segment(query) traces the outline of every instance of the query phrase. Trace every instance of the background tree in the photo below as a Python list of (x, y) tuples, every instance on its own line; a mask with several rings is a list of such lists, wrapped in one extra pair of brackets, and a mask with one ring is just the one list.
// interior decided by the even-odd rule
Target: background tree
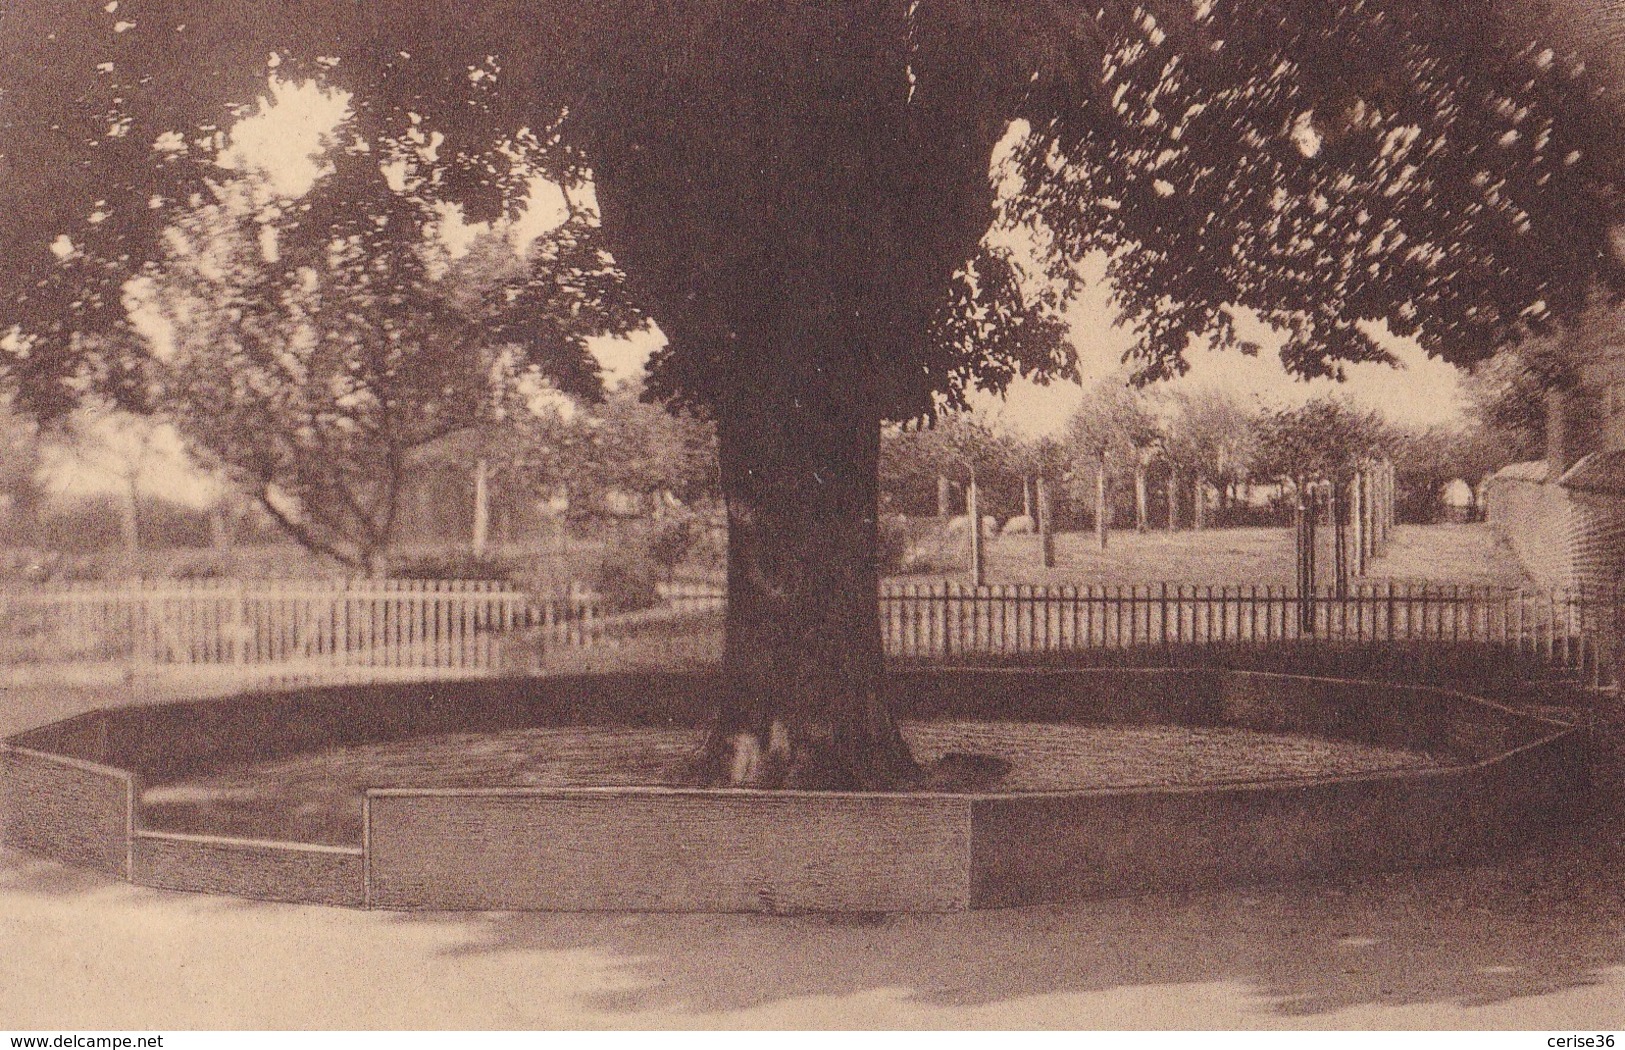
[(1625, 340), (1625, 322), (1618, 314), (1617, 306), (1600, 295), (1588, 305), (1579, 322), (1560, 331), (1531, 336), (1505, 348), (1476, 367), (1464, 383), (1472, 428), (1484, 436), (1514, 443), (1521, 459), (1546, 459), (1561, 472), (1586, 454), (1597, 450), (1595, 423), (1601, 416), (1600, 390), (1584, 381), (1584, 363)]
[(1137, 527), (1144, 507), (1143, 495), (1145, 463), (1162, 441), (1162, 429), (1146, 398), (1120, 377), (1103, 379), (1090, 387), (1068, 421), (1065, 440), (1075, 463), (1072, 488), (1075, 500), (1086, 502), (1078, 485), (1092, 486), (1095, 526), (1099, 545), (1106, 549), (1111, 518), (1111, 489), (1114, 477), (1126, 471), (1135, 479)]
[(115, 486), (111, 501), (117, 517), (119, 541), (126, 557), (125, 571), (138, 571), (140, 553), (154, 465), (161, 460), (161, 421), (151, 417), (120, 411), (105, 402), (86, 402), (71, 416), (50, 428), (50, 451), (77, 470), (95, 475)]
[(0, 455), (0, 519), (13, 546), (33, 543), (45, 494), (40, 475), (44, 462), (43, 439), (39, 425), (25, 413), (16, 412), (4, 399), (0, 399), (0, 446), (5, 450)]
[(1476, 500), (1484, 481), (1499, 468), (1528, 459), (1529, 447), (1520, 433), (1483, 425), (1474, 419), (1462, 425), (1438, 425), (1418, 430), (1394, 430), (1389, 447), (1395, 464), (1396, 515), (1401, 522), (1432, 523), (1438, 518), (1441, 490), (1452, 481), (1460, 478), (1472, 488)]
[(942, 413), (927, 425), (889, 428), (883, 433), (879, 465), (880, 487), (897, 499), (919, 508), (934, 498), (938, 478), (945, 479), (963, 494), (973, 479), (977, 482), (984, 514), (1001, 509), (1013, 513), (1020, 507), (1022, 467), (1019, 441), (983, 420), (957, 411)]
[[(671, 345), (654, 361), (653, 391), (703, 405), (717, 422), (721, 479), (730, 515), (726, 687), (709, 749), (711, 771), (759, 767), (763, 781), (873, 786), (911, 775), (909, 753), (880, 695), (875, 473), (881, 421), (917, 418), (1016, 374), (1066, 372), (1071, 356), (1034, 305), (1055, 307), (1081, 256), (1101, 250), (1144, 377), (1179, 373), (1192, 338), (1237, 346), (1234, 310), (1249, 310), (1288, 333), (1284, 363), (1308, 375), (1386, 356), (1363, 323), (1378, 322), (1457, 362), (1474, 361), (1523, 331), (1570, 317), (1596, 277), (1618, 283), (1609, 244), (1614, 122), (1566, 64), (1493, 9), (1412, 2), (991, 5), (971, 0), (806, 4), (563, 2), (539, 14), (532, 3), (271, 6), (214, 0), (125, 0), (105, 18), (41, 0), (21, 0), (7, 10), (0, 46), (11, 57), (0, 116), (10, 142), (6, 213), (26, 216), (19, 239), (0, 248), (31, 347), (21, 385), (42, 406), (70, 399), (85, 358), (68, 334), (96, 324), (128, 263), (154, 257), (145, 202), (169, 185), (151, 145), (168, 134), (203, 154), (231, 111), (261, 88), (265, 56), (344, 84), (365, 101), (365, 119), (436, 129), (443, 157), (474, 158), (520, 127), (554, 129), (589, 160), (606, 238)], [(1035, 230), (1055, 282), (1035, 305), (1012, 255), (986, 240), (993, 221)], [(480, 214), (501, 207), (501, 165), (449, 163), (445, 189)], [(1019, 138), (1013, 178), (990, 179), (989, 160), (1006, 137)], [(775, 753), (766, 765), (732, 765), (727, 754), (749, 746)], [(73, 225), (93, 210), (103, 216), (90, 235)], [(68, 264), (40, 255), (64, 237)]]
[[(1198, 393), (1180, 392), (1170, 397), (1165, 454), (1170, 469), (1190, 480), (1193, 508), (1207, 485), (1213, 485), (1219, 496), (1221, 508), (1227, 508), (1239, 495), (1240, 488), (1251, 475), (1256, 450), (1255, 411), (1227, 390), (1209, 389)], [(1193, 509), (1193, 522), (1201, 520)]]
[(174, 420), (185, 438), (256, 500), (297, 542), (353, 568), (382, 572), (416, 451), (455, 432), (492, 423), (499, 411), (525, 414), (527, 398), (548, 387), (590, 399), (598, 395), (597, 365), (582, 340), (604, 330), (612, 318), (592, 281), (608, 268), (579, 215), (523, 247), (490, 233), (455, 254), (436, 238), (443, 213), (418, 189), (424, 176), (398, 174), (384, 215), (332, 198), (347, 182), (319, 183), (295, 202), (254, 172), (217, 184), (211, 202), (181, 211), (166, 230), (163, 252), (125, 291), (126, 308), (150, 352), (142, 362), (151, 406)]
[(1290, 483), (1300, 495), (1313, 482), (1329, 482), (1335, 485), (1345, 485), (1363, 464), (1388, 450), (1391, 441), (1388, 429), (1378, 413), (1361, 410), (1338, 398), (1324, 396), (1297, 408), (1281, 409), (1261, 415), (1256, 424), (1257, 450), (1253, 468), (1259, 477)]
[(602, 512), (605, 497), (613, 493), (637, 499), (643, 513), (659, 514), (683, 506), (704, 508), (719, 497), (714, 429), (709, 421), (689, 413), (672, 413), (641, 400), (641, 390), (636, 385), (626, 385), (608, 393), (603, 402), (573, 417), (574, 442), (571, 446), (571, 506), (587, 513)]

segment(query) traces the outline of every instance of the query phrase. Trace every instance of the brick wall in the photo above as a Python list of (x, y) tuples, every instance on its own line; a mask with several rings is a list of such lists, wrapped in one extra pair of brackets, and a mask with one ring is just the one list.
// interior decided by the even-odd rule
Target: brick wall
[[(1488, 521), (1518, 555), (1526, 571), (1540, 586), (1606, 592), (1625, 587), (1625, 494), (1566, 487), (1557, 482), (1544, 480), (1543, 464), (1519, 464), (1501, 471), (1491, 479), (1487, 494)], [(1601, 658), (1616, 680), (1625, 679), (1625, 619), (1615, 604), (1605, 601), (1586, 605), (1584, 628), (1603, 645)]]
[(1577, 492), (1571, 495), (1572, 508), (1569, 539), (1575, 583), (1588, 588), (1606, 589), (1625, 584), (1625, 497), (1597, 493)]
[(1488, 491), (1488, 517), (1493, 528), (1515, 551), (1526, 570), (1541, 586), (1571, 588), (1608, 589), (1625, 584), (1625, 498), (1609, 493), (1568, 489), (1556, 482), (1534, 482), (1502, 472), (1491, 479)]
[(1576, 504), (1567, 490), (1546, 480), (1548, 472), (1544, 463), (1524, 463), (1507, 467), (1493, 475), (1486, 486), (1486, 518), (1496, 534), (1510, 546), (1531, 578), (1542, 588), (1567, 588), (1575, 583), (1575, 565), (1570, 540), (1578, 525)]

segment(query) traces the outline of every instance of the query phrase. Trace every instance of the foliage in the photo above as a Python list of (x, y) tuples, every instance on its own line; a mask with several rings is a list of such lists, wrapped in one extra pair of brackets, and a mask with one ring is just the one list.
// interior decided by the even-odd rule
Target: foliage
[(144, 328), (149, 401), (301, 543), (354, 568), (368, 567), (392, 542), (400, 495), (416, 450), (471, 425), (529, 411), (525, 399), (548, 385), (588, 398), (597, 394), (597, 368), (582, 340), (621, 319), (611, 307), (599, 313), (607, 267), (579, 217), (520, 247), (491, 233), (458, 256), (436, 239), (442, 213), (424, 196), (405, 191), (390, 198), (389, 236), (378, 235), (374, 214), (330, 198), (341, 184), (319, 184), (293, 204), (262, 179), (244, 176), (218, 186), (214, 201), (181, 212), (166, 231), (163, 256), (125, 291), (130, 316)]
[[(124, 537), (126, 510), (122, 493), (57, 498), (39, 507), (38, 538), (40, 547), (65, 554), (85, 554), (119, 549)], [(163, 550), (208, 548), (211, 542), (210, 524), (206, 513), (193, 507), (154, 495), (143, 495), (139, 508), (140, 546), (144, 549)]]
[(1168, 434), (1164, 447), (1165, 457), (1182, 472), (1216, 486), (1222, 494), (1245, 482), (1251, 474), (1253, 461), (1257, 454), (1255, 424), (1256, 410), (1245, 405), (1234, 394), (1218, 389), (1207, 389), (1198, 393), (1182, 392), (1171, 397), (1172, 414), (1165, 426)]
[(888, 428), (882, 433), (880, 457), (880, 483), (884, 489), (895, 492), (914, 490), (934, 493), (937, 480), (940, 476), (961, 487), (975, 478), (980, 486), (997, 485), (1007, 481), (1014, 471), (1013, 456), (1016, 446), (1013, 440), (976, 417), (951, 411), (920, 425)]
[(451, 550), (430, 554), (403, 555), (393, 558), (389, 567), (390, 578), (416, 580), (454, 580), (499, 581), (509, 579), (517, 570), (513, 559), (489, 553), (476, 553), (466, 550)]
[(1558, 353), (1556, 339), (1529, 340), (1505, 349), (1475, 367), (1463, 383), (1472, 420), (1477, 427), (1504, 433), (1522, 453), (1517, 459), (1534, 459), (1544, 456), (1546, 435), (1548, 394), (1571, 385), (1568, 367)]
[(658, 584), (666, 578), (664, 569), (642, 551), (612, 551), (606, 555), (593, 572), (589, 581), (590, 588), (602, 598), (609, 612), (620, 612), (652, 607), (659, 602)]
[(1340, 398), (1323, 396), (1297, 408), (1276, 410), (1263, 415), (1257, 420), (1257, 455), (1253, 466), (1258, 477), (1292, 483), (1300, 492), (1308, 483), (1325, 481), (1340, 484), (1348, 481), (1364, 463), (1387, 452), (1391, 441), (1386, 425), (1377, 413), (1359, 409)]
[[(1102, 253), (1142, 380), (1178, 373), (1194, 340), (1244, 349), (1237, 319), (1252, 314), (1287, 333), (1283, 361), (1300, 374), (1336, 374), (1341, 361), (1382, 360), (1381, 326), (1459, 364), (1573, 318), (1594, 284), (1625, 284), (1610, 244), (1620, 126), (1575, 68), (1488, 4), (1460, 10), (1422, 0), (1150, 0), (1136, 5), (922, 0), (739, 5), (731, 0), (662, 5), (636, 0), (552, 4), (540, 19), (531, 3), (249, 4), (242, 0), (120, 0), (104, 17), (43, 0), (15, 0), (0, 26), (0, 53), (24, 56), (0, 80), (10, 170), (0, 208), (26, 218), (16, 241), (0, 245), (0, 281), (20, 329), (9, 338), (25, 395), (48, 410), (88, 384), (125, 390), (124, 370), (88, 336), (110, 331), (125, 277), (154, 254), (160, 235), (146, 202), (205, 193), (233, 111), (264, 88), (264, 56), (273, 53), (284, 77), (317, 76), (350, 89), (365, 140), (410, 142), (413, 129), (443, 162), (439, 192), (477, 220), (511, 211), (517, 169), (500, 147), (533, 128), (571, 186), (588, 167), (614, 257), (670, 342), (652, 361), (651, 392), (701, 408), (717, 422), (722, 484), (739, 528), (730, 546), (755, 571), (732, 574), (728, 675), (716, 741), (790, 720), (796, 775), (872, 788), (903, 777), (912, 764), (879, 692), (880, 640), (866, 609), (874, 573), (874, 434), (881, 420), (917, 420), (1018, 375), (1066, 377), (1075, 353), (1054, 322), (1086, 254)], [(1010, 246), (1025, 237), (1040, 249), (1036, 270)], [(61, 266), (44, 254), (64, 236)]]
[(39, 475), (44, 459), (42, 436), (38, 424), (24, 414), (14, 411), (10, 404), (0, 401), (0, 444), (5, 449), (0, 458), (0, 518), (13, 544), (26, 543), (31, 539), (38, 522), (37, 517), (46, 493)]
[(665, 581), (669, 582), (675, 578), (679, 567), (693, 563), (699, 567), (720, 568), (717, 545), (713, 542), (720, 528), (710, 515), (684, 509), (664, 513), (643, 526), (637, 543), (642, 554), (660, 570)]
[[(1161, 450), (1166, 439), (1149, 397), (1120, 377), (1107, 377), (1090, 387), (1068, 421), (1062, 444), (1072, 467), (1063, 477), (1062, 493), (1074, 506), (1089, 507), (1089, 518), (1096, 523), (1103, 508), (1110, 520), (1113, 488), (1118, 480), (1131, 474)], [(1097, 471), (1104, 471), (1105, 493), (1097, 489)], [(1099, 503), (1103, 497), (1108, 505), (1104, 507)]]
[(1396, 513), (1401, 521), (1428, 523), (1436, 520), (1441, 489), (1454, 479), (1462, 479), (1475, 489), (1487, 477), (1503, 466), (1527, 459), (1529, 450), (1516, 432), (1472, 421), (1462, 426), (1433, 426), (1426, 429), (1394, 432), (1392, 439), (1392, 453), (1396, 469)]
[(1195, 19), (1170, 19), (1161, 5), (1107, 7), (1077, 39), (1098, 73), (1082, 101), (1057, 84), (1050, 122), (1037, 124), (1021, 150), (1026, 214), (1052, 231), (1051, 256), (1060, 271), (1090, 250), (1109, 253), (1108, 277), (1122, 320), (1140, 337), (1132, 351), (1143, 380), (1181, 373), (1193, 338), (1253, 351), (1237, 334), (1237, 319), (1252, 313), (1286, 334), (1282, 362), (1303, 376), (1339, 375), (1339, 362), (1388, 360), (1369, 321), (1418, 340), (1428, 352), (1464, 364), (1522, 336), (1579, 315), (1597, 277), (1618, 288), (1621, 267), (1610, 241), (1619, 131), (1575, 65), (1539, 44), (1518, 44), (1518, 29), (1485, 11), (1468, 18), (1433, 13), (1418, 5), (1359, 3), (1282, 5), (1260, 2), (1198, 3)]
[(652, 504), (672, 500), (682, 504), (700, 504), (719, 497), (715, 431), (709, 420), (688, 411), (668, 409), (642, 400), (642, 390), (630, 383), (610, 392), (602, 403), (580, 419), (580, 439), (573, 450), (575, 457), (573, 491), (600, 495), (609, 491), (640, 496)]
[[(725, 92), (757, 92), (754, 67), (815, 92), (819, 63), (874, 96), (852, 118), (869, 121), (880, 145), (900, 135), (915, 143), (912, 164), (875, 169), (881, 198), (934, 193), (945, 202), (971, 188), (945, 159), (1025, 118), (1001, 228), (1038, 231), (1054, 278), (1090, 251), (1107, 251), (1119, 309), (1141, 338), (1134, 352), (1145, 378), (1181, 371), (1191, 338), (1238, 346), (1236, 311), (1250, 311), (1289, 333), (1285, 363), (1306, 375), (1336, 372), (1338, 361), (1385, 357), (1361, 321), (1375, 318), (1452, 360), (1466, 361), (1574, 314), (1595, 275), (1618, 278), (1607, 243), (1617, 128), (1572, 63), (1535, 44), (1522, 24), (1483, 10), (1466, 19), (1405, 3), (1126, 5), (1085, 13), (947, 2), (866, 10), (858, 32), (836, 33), (845, 14), (781, 15), (736, 47), (732, 8), (704, 4), (663, 13), (639, 4), (563, 5), (516, 46), (511, 2), (454, 12), (429, 4), (266, 11), (262, 5), (140, 0), (79, 20), (39, 0), (13, 5), (1, 43), (20, 60), (0, 93), (9, 146), (7, 279), (14, 318), (36, 343), (20, 371), (33, 404), (70, 399), (88, 348), (73, 333), (103, 330), (119, 318), (120, 285), (161, 239), (148, 199), (183, 200), (205, 188), (230, 126), (266, 88), (266, 55), (285, 85), (312, 76), (355, 94), (355, 141), (435, 142), (437, 191), (479, 220), (505, 211), (530, 173), (513, 143), (544, 139), (560, 182), (580, 177), (583, 148), (618, 162), (622, 153), (712, 155), (728, 177), (691, 202), (670, 197), (672, 231), (731, 226), (754, 233), (770, 258), (819, 208), (797, 218), (794, 201), (841, 192), (831, 182), (763, 200), (726, 192), (760, 177)], [(900, 298), (931, 285), (913, 317), (939, 316), (937, 337), (921, 339), (926, 323), (875, 332), (896, 354), (868, 395), (900, 419), (928, 413), (972, 384), (997, 388), (1015, 374), (1065, 375), (1072, 360), (1056, 325), (1035, 324), (1059, 298), (986, 233), (985, 217), (970, 249), (940, 270), (953, 230), (874, 253), (827, 231), (822, 238), (860, 288), (870, 267), (891, 266)], [(657, 360), (658, 389), (722, 405), (743, 359), (715, 340), (680, 338)], [(341, 175), (347, 197), (378, 201), (377, 188)], [(45, 251), (64, 235), (78, 250), (57, 266)], [(557, 123), (565, 101), (599, 99)], [(697, 286), (727, 288), (726, 267)], [(697, 323), (667, 311), (684, 338)], [(779, 149), (780, 166), (813, 159)], [(720, 262), (723, 243), (694, 244)], [(92, 369), (117, 386), (120, 368)], [(666, 292), (674, 273), (649, 273)]]
[(719, 498), (715, 430), (710, 421), (693, 413), (643, 401), (638, 385), (624, 384), (607, 391), (600, 403), (563, 411), (551, 407), (514, 415), (488, 431), (486, 448), (497, 478), (506, 485), (545, 498), (564, 495), (572, 518), (584, 519), (667, 513), (681, 516), (683, 507), (706, 507)]
[(1473, 370), (1463, 385), (1469, 399), (1469, 412), (1474, 428), (1516, 448), (1516, 460), (1538, 459), (1547, 455), (1548, 398), (1555, 393), (1564, 398), (1563, 455), (1571, 462), (1586, 452), (1595, 451), (1593, 426), (1602, 407), (1597, 400), (1600, 391), (1587, 382), (1585, 363), (1611, 353), (1625, 338), (1625, 320), (1616, 304), (1598, 295), (1571, 329), (1529, 339), (1505, 348)]
[(1136, 390), (1121, 378), (1109, 377), (1099, 381), (1085, 392), (1084, 398), (1067, 422), (1066, 443), (1074, 459), (1093, 461), (1103, 458), (1121, 464), (1133, 462), (1144, 451), (1158, 447), (1163, 440), (1162, 428), (1146, 395)]
[(892, 575), (908, 571), (913, 540), (907, 518), (889, 514), (879, 522), (879, 534), (877, 555), (882, 575)]

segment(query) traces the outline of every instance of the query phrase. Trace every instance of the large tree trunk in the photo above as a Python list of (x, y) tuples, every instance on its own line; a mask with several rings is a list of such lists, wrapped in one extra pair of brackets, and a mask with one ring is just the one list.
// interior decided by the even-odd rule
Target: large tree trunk
[(809, 422), (788, 404), (784, 413), (750, 412), (719, 421), (721, 477), (728, 515), (728, 594), (723, 689), (718, 712), (696, 770), (702, 782), (766, 787), (879, 788), (911, 780), (915, 769), (909, 750), (879, 691), (883, 657), (879, 617), (877, 540), (879, 420), (851, 414)]
[(880, 788), (912, 778), (914, 766), (880, 695), (881, 649), (875, 556), (878, 427), (883, 418), (911, 418), (930, 407), (942, 381), (926, 342), (956, 272), (975, 253), (995, 214), (990, 159), (1029, 85), (1028, 61), (966, 60), (960, 43), (1003, 23), (1003, 9), (957, 4), (916, 20), (910, 4), (756, 4), (744, 38), (732, 5), (687, 5), (655, 35), (629, 26), (594, 38), (590, 62), (615, 71), (613, 89), (576, 92), (566, 133), (577, 134), (590, 160), (605, 242), (675, 349), (657, 363), (654, 389), (680, 390), (716, 418), (730, 533), (724, 694), (698, 772), (709, 783)]

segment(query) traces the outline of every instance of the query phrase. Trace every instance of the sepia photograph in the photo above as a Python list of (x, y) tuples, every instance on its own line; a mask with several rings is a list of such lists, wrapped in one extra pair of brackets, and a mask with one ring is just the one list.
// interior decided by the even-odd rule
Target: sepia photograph
[(1625, 1017), (1625, 0), (0, 0), (0, 1031), (14, 1048), (183, 1033), (896, 1031), (1251, 1032), (1530, 1033), (1520, 1046), (1612, 1047)]

